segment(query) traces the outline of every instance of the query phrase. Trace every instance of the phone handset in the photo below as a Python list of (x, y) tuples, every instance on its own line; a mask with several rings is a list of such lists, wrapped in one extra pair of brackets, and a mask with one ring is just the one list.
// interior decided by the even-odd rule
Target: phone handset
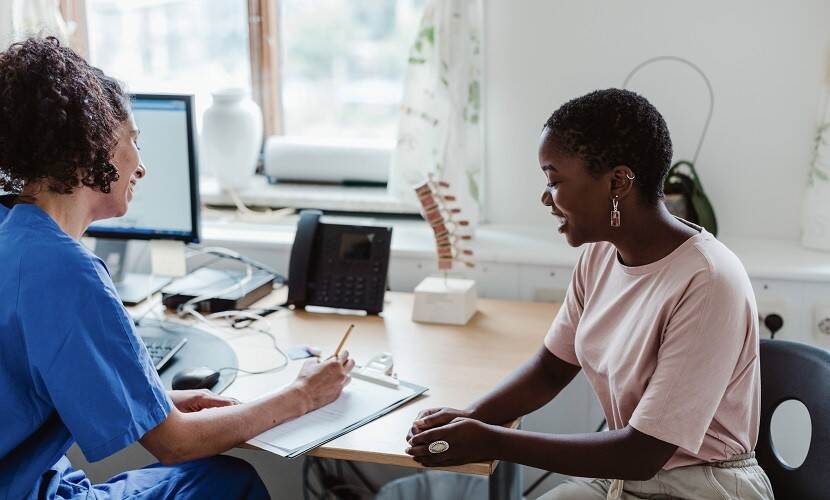
[(305, 306), (307, 301), (307, 287), (309, 270), (313, 256), (313, 246), (322, 211), (317, 210), (303, 210), (300, 215), (290, 256), (288, 281), (289, 287), (287, 304), (300, 308)]

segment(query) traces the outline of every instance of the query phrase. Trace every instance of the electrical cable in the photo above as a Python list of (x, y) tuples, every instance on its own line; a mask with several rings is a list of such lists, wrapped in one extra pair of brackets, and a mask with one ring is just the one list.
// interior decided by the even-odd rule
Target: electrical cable
[(346, 463), (352, 470), (358, 478), (370, 492), (375, 496), (378, 492), (378, 487), (373, 484), (366, 476), (363, 471), (358, 468), (357, 465), (352, 462), (347, 460)]
[(265, 208), (261, 210), (253, 210), (246, 205), (237, 191), (233, 189), (228, 189), (227, 192), (237, 208), (237, 212), (235, 218), (238, 220), (254, 222), (259, 222), (280, 221), (286, 217), (296, 213), (296, 209), (289, 207), (278, 209)]
[(234, 284), (227, 287), (217, 292), (215, 291), (192, 298), (177, 307), (177, 313), (181, 316), (188, 314), (194, 314), (195, 310), (195, 305), (203, 301), (212, 299), (237, 290), (242, 291), (244, 285), (251, 281), (253, 274), (253, 268), (257, 268), (275, 276), (275, 280), (281, 287), (285, 282), (285, 278), (273, 269), (266, 265), (253, 259), (246, 257), (239, 253), (223, 247), (203, 247), (196, 244), (192, 244), (188, 247), (199, 253), (208, 255), (212, 255), (222, 258), (236, 260), (245, 264), (245, 276)]
[[(199, 250), (199, 245), (195, 244), (190, 244), (185, 248), (191, 252), (185, 254), (185, 267), (187, 263), (187, 260), (196, 255), (204, 253)], [(217, 255), (217, 258), (198, 267), (191, 272), (207, 266), (223, 258), (236, 258)], [(156, 276), (153, 270), (152, 266), (150, 266), (150, 272), (146, 277), (146, 281), (151, 284)], [(159, 291), (156, 289), (138, 301), (140, 303), (150, 299), (154, 295)], [(140, 255), (139, 259), (143, 258), (150, 251), (151, 245), (147, 244)], [(270, 270), (266, 270), (277, 276), (284, 281), (284, 278), (280, 275)], [(211, 248), (215, 248), (234, 253), (233, 251), (219, 247), (208, 247)], [(126, 262), (119, 264), (122, 266), (126, 266)], [(138, 325), (138, 321), (134, 324)]]
[(162, 300), (160, 296), (144, 306), (148, 307), (140, 316), (133, 318), (133, 322), (135, 326), (140, 326), (145, 317), (152, 313), (157, 312), (156, 309), (158, 306), (162, 304)]
[[(142, 314), (136, 318), (132, 318), (135, 326), (140, 326), (144, 318), (149, 314), (155, 312), (155, 308), (163, 303), (160, 296), (151, 303), (147, 305), (147, 310)], [(212, 264), (220, 260), (225, 257), (219, 256), (215, 256), (215, 258), (195, 268), (192, 272)], [(204, 254), (200, 251), (192, 251), (185, 254), (186, 261), (195, 256)], [(167, 297), (174, 297), (182, 294), (171, 294)]]
[(324, 478), (328, 477), (328, 473), (326, 470), (322, 460), (316, 458), (312, 458), (312, 463), (318, 471), (319, 476), (320, 480), (321, 490), (321, 497), (325, 499), (325, 492), (326, 486), (324, 482)]
[[(245, 277), (225, 289), (195, 297), (180, 305), (177, 309), (178, 318), (191, 315), (215, 333), (216, 326), (212, 320), (223, 318), (231, 321), (229, 328), (237, 331), (248, 330), (268, 336), (275, 351), (279, 354), (281, 361), (271, 368), (260, 370), (248, 370), (237, 367), (220, 367), (217, 372), (230, 371), (252, 375), (264, 374), (280, 371), (288, 366), (290, 359), (280, 347), (275, 336), (269, 331), (254, 327), (253, 323), (264, 319), (264, 315), (286, 309), (280, 305), (263, 310), (264, 314), (258, 314), (251, 311), (222, 311), (205, 316), (196, 310), (196, 304), (202, 301), (211, 299), (233, 291), (245, 285), (252, 277), (254, 267), (274, 275), (278, 284), (275, 290), (285, 285), (285, 278), (268, 266), (228, 249), (220, 247), (201, 247), (197, 245), (189, 245), (190, 252), (185, 254), (186, 261), (197, 255), (212, 255), (216, 257), (200, 266), (194, 270), (203, 268), (223, 259), (232, 259), (244, 263), (246, 267)], [(147, 305), (147, 310), (132, 321), (135, 326), (141, 326), (150, 314), (159, 314), (157, 307), (163, 302), (159, 296), (155, 302)], [(179, 324), (185, 326), (191, 326), (186, 323), (170, 320), (163, 317), (156, 318), (158, 328), (170, 333), (181, 334), (169, 325)], [(220, 394), (228, 388), (224, 387), (219, 393)], [(221, 331), (218, 336), (224, 337)]]
[[(273, 367), (261, 370), (248, 370), (237, 367), (222, 367), (215, 371), (229, 371), (231, 370), (251, 375), (256, 375), (270, 373), (279, 371), (287, 367), (291, 360), (279, 345), (275, 336), (269, 331), (251, 326), (246, 326), (242, 328), (238, 328), (229, 326), (235, 330), (248, 330), (268, 336), (272, 343), (273, 348), (279, 354), (282, 359), (279, 364)], [(232, 318), (233, 316), (226, 313), (241, 313), (250, 319), (258, 320), (262, 317), (256, 318), (254, 314), (244, 311), (224, 311), (219, 313), (215, 313), (206, 317), (200, 313), (193, 311), (187, 311), (191, 314), (199, 321), (205, 324), (212, 330), (217, 327), (211, 320), (216, 315), (225, 315)], [(162, 318), (157, 318), (158, 323), (157, 327), (165, 331), (172, 333), (179, 333), (167, 324), (190, 326), (186, 323), (182, 323)], [(222, 332), (217, 333), (221, 338)]]
[[(215, 370), (220, 372), (225, 371), (233, 371), (250, 375), (257, 375), (276, 372), (284, 369), (290, 364), (290, 359), (284, 351), (279, 345), (275, 336), (270, 331), (252, 326), (247, 326), (243, 328), (235, 328), (229, 324), (229, 327), (235, 330), (248, 330), (268, 336), (275, 351), (280, 355), (281, 361), (275, 366), (266, 369), (258, 370), (248, 370), (237, 367), (226, 366)], [(261, 316), (245, 311), (223, 311), (205, 316), (195, 310), (189, 309), (185, 311), (212, 329), (216, 327), (212, 319), (224, 318), (233, 319), (235, 314), (242, 314), (247, 318), (257, 321), (263, 319)]]
[(240, 261), (267, 272), (276, 276), (279, 282), (284, 283), (286, 278), (272, 268), (260, 262), (245, 256), (228, 248), (212, 246), (208, 247), (204, 247), (198, 244), (192, 243), (188, 245), (188, 247), (203, 254), (215, 255), (221, 257)]
[[(186, 255), (186, 260), (196, 255), (212, 255), (216, 258), (198, 267), (200, 269), (222, 259), (232, 259), (245, 264), (245, 276), (233, 284), (219, 291), (201, 295), (190, 299), (177, 307), (177, 316), (180, 318), (191, 315), (216, 333), (217, 325), (211, 320), (220, 319), (227, 319), (231, 321), (229, 328), (236, 330), (248, 330), (268, 336), (275, 350), (280, 356), (281, 360), (276, 366), (262, 370), (248, 370), (237, 367), (223, 367), (218, 369), (219, 372), (232, 370), (237, 372), (254, 375), (276, 372), (281, 370), (288, 366), (290, 360), (287, 355), (280, 347), (275, 336), (268, 330), (254, 327), (253, 323), (264, 319), (264, 315), (255, 313), (251, 311), (241, 311), (235, 310), (213, 313), (206, 316), (196, 310), (196, 305), (205, 300), (209, 300), (240, 289), (252, 279), (254, 267), (276, 276), (278, 283), (278, 288), (284, 286), (285, 280), (281, 275), (269, 267), (255, 260), (244, 256), (232, 250), (221, 247), (202, 247), (198, 245), (192, 244), (187, 247), (192, 251)], [(136, 325), (140, 324), (149, 313), (156, 312), (154, 304), (140, 317), (134, 321)], [(166, 331), (175, 332), (175, 330), (165, 326), (165, 322), (175, 323), (169, 320), (160, 319), (158, 326)], [(268, 314), (285, 309), (281, 305), (264, 310)], [(221, 339), (223, 332), (218, 332)]]
[(338, 484), (340, 485), (335, 485), (327, 489), (323, 498), (329, 498), (329, 496), (336, 500), (341, 497), (336, 493), (341, 490), (350, 492), (359, 495), (359, 497), (364, 496), (361, 494), (371, 494), (371, 492), (367, 489), (361, 485), (345, 484)]
[(306, 456), (304, 460), (303, 467), (303, 490), (304, 500), (311, 500), (310, 494), (313, 494), (316, 499), (320, 499), (320, 493), (315, 490), (311, 487), (310, 480), (310, 476), (311, 462), (310, 457)]
[(694, 154), (691, 163), (697, 166), (697, 159), (703, 143), (709, 128), (713, 112), (715, 98), (713, 88), (710, 81), (702, 69), (687, 59), (676, 56), (658, 56), (649, 59), (639, 64), (631, 70), (624, 80), (621, 88), (626, 89), (632, 77), (641, 69), (656, 62), (667, 61), (679, 62), (688, 66), (698, 73), (702, 78), (707, 88), (709, 96), (709, 103), (707, 116)]
[(253, 276), (253, 265), (246, 263), (245, 272), (245, 276), (237, 282), (218, 291), (214, 291), (194, 297), (181, 304), (177, 308), (177, 313), (180, 317), (189, 314), (197, 315), (195, 305), (203, 301), (212, 299), (238, 290), (240, 294), (244, 294), (243, 286), (250, 282)]
[[(346, 500), (366, 498), (374, 498), (377, 489), (351, 461), (345, 461), (358, 476), (364, 484), (349, 484), (343, 470), (342, 461), (335, 461), (330, 471), (329, 461), (314, 457), (306, 456), (303, 465), (303, 499), (311, 500), (312, 494), (317, 500), (336, 499), (342, 499)], [(314, 482), (318, 483), (321, 489), (319, 492), (312, 487)]]

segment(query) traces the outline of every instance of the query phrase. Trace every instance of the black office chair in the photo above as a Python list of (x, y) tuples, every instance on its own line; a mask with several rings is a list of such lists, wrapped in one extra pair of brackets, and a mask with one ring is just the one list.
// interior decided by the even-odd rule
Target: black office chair
[[(762, 386), (759, 440), (756, 447), (756, 457), (770, 479), (776, 499), (826, 499), (828, 492), (827, 475), (830, 471), (830, 351), (797, 342), (761, 339), (760, 351), (761, 381)], [(793, 468), (784, 463), (777, 455), (771, 440), (770, 427), (774, 411), (781, 403), (791, 399), (797, 400), (805, 405), (810, 414), (812, 433), (808, 453), (801, 466)]]

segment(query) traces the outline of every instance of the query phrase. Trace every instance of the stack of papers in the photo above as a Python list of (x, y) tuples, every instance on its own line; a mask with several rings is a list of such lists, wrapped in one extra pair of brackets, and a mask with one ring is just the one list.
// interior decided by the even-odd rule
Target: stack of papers
[[(347, 433), (392, 411), (400, 406), (426, 392), (427, 388), (402, 381), (398, 387), (389, 387), (362, 379), (353, 378), (336, 401), (288, 422), (279, 425), (251, 439), (248, 443), (284, 457), (293, 458)], [(293, 381), (303, 363), (295, 360), (285, 370), (271, 376), (260, 375), (253, 377), (239, 376), (225, 394), (243, 401), (249, 401)]]
[(332, 403), (293, 420), (277, 426), (248, 441), (248, 443), (272, 452), (284, 457), (293, 458), (321, 445), (388, 413), (412, 399), (425, 392), (426, 388), (402, 382), (399, 387), (393, 388), (359, 379), (353, 379), (338, 399)]

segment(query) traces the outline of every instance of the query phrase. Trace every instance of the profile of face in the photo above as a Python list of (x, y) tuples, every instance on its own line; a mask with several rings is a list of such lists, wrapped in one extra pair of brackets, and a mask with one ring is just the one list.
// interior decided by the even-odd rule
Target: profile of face
[(559, 232), (563, 234), (570, 245), (576, 247), (588, 242), (605, 241), (609, 236), (612, 188), (614, 187), (614, 172), (610, 171), (597, 176), (591, 174), (585, 161), (577, 155), (569, 154), (558, 147), (556, 139), (546, 127), (541, 136), (538, 154), (540, 166), (547, 180), (547, 185), (542, 195), (541, 201), (557, 219)]
[(117, 141), (111, 162), (118, 172), (118, 180), (111, 184), (109, 193), (98, 192), (101, 201), (97, 205), (100, 211), (96, 215), (95, 219), (103, 219), (122, 216), (127, 213), (128, 206), (133, 197), (135, 184), (146, 175), (146, 170), (141, 160), (138, 144), (139, 131), (131, 113), (128, 118), (122, 122), (116, 133)]

